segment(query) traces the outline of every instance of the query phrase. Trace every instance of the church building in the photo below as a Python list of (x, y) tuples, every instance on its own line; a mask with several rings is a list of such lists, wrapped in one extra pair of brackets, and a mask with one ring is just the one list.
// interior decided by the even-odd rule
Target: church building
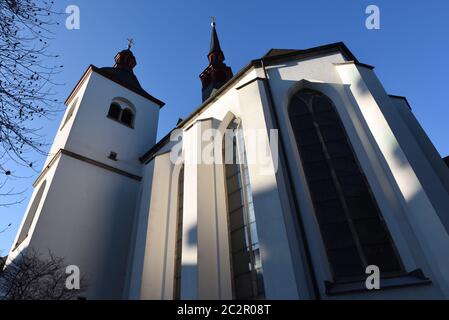
[[(414, 116), (406, 98), (388, 94), (370, 65), (361, 63), (342, 42), (303, 50), (271, 49), (262, 57), (251, 61), (235, 75), (228, 65), (213, 23), (208, 65), (200, 75), (203, 102), (161, 140), (156, 141), (159, 113), (165, 104), (141, 86), (134, 72), (137, 62), (130, 46), (116, 55), (114, 67), (89, 66), (65, 102), (67, 108), (46, 162), (34, 185), (34, 191), (9, 255), (13, 259), (30, 248), (62, 257), (67, 265), (76, 265), (89, 284), (82, 296), (88, 299), (293, 299), (449, 299), (449, 169)], [(367, 288), (366, 281), (373, 267), (380, 272), (380, 289)], [(213, 155), (215, 161), (203, 161), (204, 153)], [(271, 146), (261, 151), (259, 145)]]

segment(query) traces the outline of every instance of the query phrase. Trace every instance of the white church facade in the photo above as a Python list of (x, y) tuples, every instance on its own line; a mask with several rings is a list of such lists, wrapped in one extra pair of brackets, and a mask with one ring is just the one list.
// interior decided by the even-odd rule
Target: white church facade
[[(224, 63), (224, 56), (213, 24), (209, 65), (200, 76), (203, 87), (203, 104), (176, 125), (176, 141), (171, 134), (156, 142), (159, 112), (164, 104), (141, 87), (133, 71), (137, 61), (129, 48), (117, 54), (113, 68), (89, 67), (66, 101), (67, 109), (42, 172), (34, 184), (35, 190), (9, 255), (11, 260), (29, 247), (65, 258), (65, 263), (78, 266), (90, 285), (84, 297), (93, 299), (449, 299), (449, 169), (415, 118), (405, 98), (388, 94), (370, 66), (359, 62), (342, 42), (304, 50), (270, 50), (264, 57), (252, 61), (235, 75)], [(207, 163), (199, 161), (205, 146), (204, 133), (211, 128), (221, 133), (237, 128), (242, 131), (257, 130), (260, 140), (270, 146), (271, 132), (277, 132), (277, 147), (269, 151), (264, 165), (247, 160), (255, 156), (248, 135), (237, 136), (229, 145), (234, 154), (235, 164)], [(366, 266), (378, 266), (381, 277), (380, 290), (368, 290), (365, 284)], [(223, 161), (225, 140), (215, 141), (211, 152)], [(180, 146), (179, 158), (173, 162), (173, 149)]]

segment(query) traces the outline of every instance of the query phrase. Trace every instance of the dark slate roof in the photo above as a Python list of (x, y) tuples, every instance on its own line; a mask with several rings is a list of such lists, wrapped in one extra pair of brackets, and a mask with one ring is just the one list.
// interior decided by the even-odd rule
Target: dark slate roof
[(210, 47), (210, 52), (208, 53), (211, 53), (215, 51), (221, 52), (222, 51), (220, 45), (218, 37), (216, 30), (215, 25), (212, 25), (212, 29)]
[(123, 68), (111, 67), (107, 67), (99, 68), (92, 65), (92, 70), (107, 78), (117, 83), (138, 94), (154, 102), (160, 106), (160, 107), (164, 106), (164, 102), (161, 101), (151, 95), (142, 88), (137, 78), (133, 72)]
[(360, 64), (357, 59), (343, 42), (339, 42), (306, 49), (281, 49), (275, 48), (271, 49), (261, 58), (267, 61), (276, 60), (289, 59), (293, 58), (300, 57), (304, 58), (308, 56), (314, 56), (321, 53), (326, 53), (331, 51), (338, 50), (344, 54), (348, 60)]
[(264, 58), (278, 56), (280, 55), (293, 53), (299, 50), (293, 49), (271, 49), (262, 57)]
[(121, 68), (113, 67), (104, 67), (99, 69), (101, 70), (100, 71), (104, 73), (108, 74), (108, 76), (113, 78), (118, 81), (122, 83), (125, 83), (136, 91), (140, 91), (143, 95), (147, 93), (141, 86), (137, 78), (133, 72), (132, 71)]
[(449, 168), (449, 156), (448, 156), (444, 158), (443, 159)]

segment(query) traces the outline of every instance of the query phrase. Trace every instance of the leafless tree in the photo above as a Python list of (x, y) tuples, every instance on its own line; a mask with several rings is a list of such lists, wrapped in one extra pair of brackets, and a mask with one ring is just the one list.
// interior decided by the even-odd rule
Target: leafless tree
[(29, 159), (29, 151), (34, 151), (44, 155), (43, 147), (44, 143), (40, 128), (32, 121), (42, 117), (49, 118), (58, 110), (58, 102), (53, 91), (54, 86), (53, 77), (62, 66), (55, 65), (54, 60), (57, 56), (49, 53), (49, 44), (53, 34), (53, 26), (58, 25), (53, 19), (60, 14), (53, 11), (54, 1), (38, 0), (0, 0), (0, 172), (7, 176), (14, 175), (10, 160), (24, 166), (33, 167), (33, 161)]
[(12, 261), (8, 261), (6, 267), (0, 275), (0, 299), (7, 300), (72, 300), (80, 297), (87, 287), (87, 282), (85, 278), (80, 277), (80, 289), (69, 290), (66, 286), (66, 278), (67, 280), (66, 267), (64, 264), (64, 259), (56, 256), (50, 252), (44, 256), (32, 249), (29, 249)]

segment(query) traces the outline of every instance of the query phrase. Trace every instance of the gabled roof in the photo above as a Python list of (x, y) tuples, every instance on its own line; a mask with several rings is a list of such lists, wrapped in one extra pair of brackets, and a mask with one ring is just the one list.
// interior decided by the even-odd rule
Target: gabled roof
[[(265, 55), (258, 59), (253, 60), (232, 77), (229, 81), (213, 94), (194, 111), (181, 122), (176, 125), (174, 129), (183, 127), (187, 122), (204, 109), (221, 94), (235, 82), (252, 67), (259, 67), (263, 64), (266, 65), (271, 62), (277, 62), (285, 60), (298, 59), (335, 52), (339, 52), (343, 54), (348, 61), (352, 61), (356, 64), (370, 68), (374, 67), (360, 63), (357, 59), (343, 42), (338, 42), (330, 44), (311, 48), (302, 50), (286, 49), (270, 49)], [(140, 161), (144, 163), (150, 160), (163, 145), (168, 141), (171, 131), (140, 158)]]
[(358, 63), (360, 62), (357, 59), (343, 42), (334, 43), (305, 49), (284, 49), (274, 48), (269, 50), (261, 59), (268, 61), (273, 61), (281, 59), (289, 58), (289, 59), (297, 57), (306, 57), (309, 55), (317, 55), (321, 53), (326, 53), (334, 51), (340, 51), (349, 60)]
[(262, 57), (264, 58), (277, 56), (281, 55), (288, 54), (298, 51), (299, 50), (293, 49), (271, 49)]
[(443, 159), (449, 168), (449, 156), (448, 156), (444, 158)]

